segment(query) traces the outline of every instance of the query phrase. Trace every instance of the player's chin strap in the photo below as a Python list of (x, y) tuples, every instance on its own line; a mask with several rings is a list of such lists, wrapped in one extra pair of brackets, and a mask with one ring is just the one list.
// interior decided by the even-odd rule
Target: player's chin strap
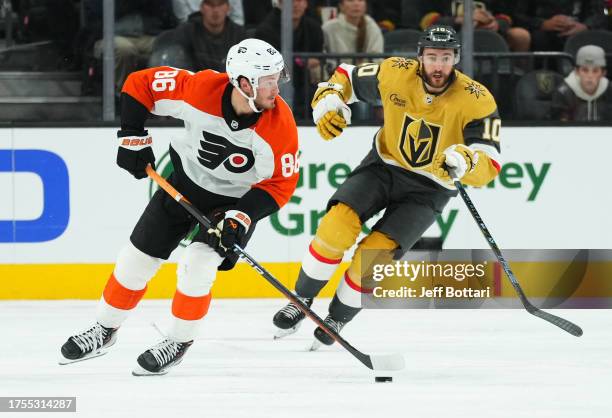
[(259, 113), (263, 112), (264, 109), (258, 109), (255, 104), (255, 100), (257, 96), (257, 89), (253, 88), (254, 93), (254, 97), (250, 97), (238, 86), (234, 85), (234, 86), (243, 97), (246, 98), (249, 106), (254, 112)]

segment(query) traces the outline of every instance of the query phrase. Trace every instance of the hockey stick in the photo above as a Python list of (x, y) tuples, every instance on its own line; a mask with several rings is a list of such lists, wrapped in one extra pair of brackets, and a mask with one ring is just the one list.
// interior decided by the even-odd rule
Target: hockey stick
[(526, 310), (531, 314), (547, 321), (573, 335), (579, 337), (583, 334), (583, 330), (577, 325), (567, 320), (541, 310), (530, 303), (519, 283), (496, 243), (462, 184), (460, 182), (453, 170), (447, 169), (452, 177), (453, 182), (474, 219), (495, 255), (519, 297)]
[[(371, 355), (365, 354), (355, 348), (336, 332), (328, 327), (320, 317), (300, 300), (252, 257), (238, 245), (234, 244), (233, 250), (274, 287), (279, 291), (331, 337), (368, 368), (377, 371), (384, 371), (401, 370), (405, 366), (403, 356), (399, 354), (379, 355)], [(150, 178), (171, 196), (201, 224), (208, 229), (213, 228), (211, 221), (207, 218), (184, 197), (148, 164), (146, 171)]]

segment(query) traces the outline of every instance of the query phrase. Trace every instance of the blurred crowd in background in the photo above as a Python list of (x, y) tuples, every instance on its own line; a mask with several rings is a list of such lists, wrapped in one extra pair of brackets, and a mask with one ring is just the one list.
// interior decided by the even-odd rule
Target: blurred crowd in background
[[(509, 120), (576, 121), (612, 121), (612, 89), (606, 77), (606, 64), (612, 57), (612, 0), (482, 0), (473, 2), (474, 42), (474, 78), (488, 87), (496, 97), (502, 118)], [(102, 58), (103, 0), (0, 0), (0, 121), (39, 120), (99, 120), (102, 86)], [(297, 120), (308, 124), (310, 99), (318, 82), (327, 78), (339, 62), (359, 63), (380, 60), (390, 55), (415, 56), (418, 37), (421, 31), (434, 23), (451, 25), (459, 31), (465, 19), (463, 1), (457, 0), (293, 0), (293, 65), (294, 109)], [(169, 65), (195, 71), (206, 69), (225, 71), (225, 54), (230, 46), (245, 38), (254, 37), (267, 41), (280, 51), (282, 0), (115, 0), (115, 75), (117, 96), (129, 72), (150, 66)], [(375, 107), (356, 103), (354, 121), (366, 123), (379, 123), (380, 114)], [(372, 54), (366, 58), (353, 54)]]

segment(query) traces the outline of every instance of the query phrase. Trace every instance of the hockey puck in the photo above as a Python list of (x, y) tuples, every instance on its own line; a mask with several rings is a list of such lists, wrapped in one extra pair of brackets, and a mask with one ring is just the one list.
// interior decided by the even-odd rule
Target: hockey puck
[(375, 378), (375, 382), (392, 382), (393, 380), (393, 378), (389, 376), (376, 376)]

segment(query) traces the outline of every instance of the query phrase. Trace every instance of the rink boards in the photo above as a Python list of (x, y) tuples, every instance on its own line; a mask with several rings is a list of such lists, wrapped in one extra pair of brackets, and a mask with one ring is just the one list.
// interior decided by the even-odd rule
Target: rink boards
[[(0, 131), (0, 299), (35, 299), (98, 298), (113, 267), (113, 262), (154, 189), (148, 180), (137, 181), (115, 165), (116, 141), (114, 128), (7, 128)], [(493, 184), (481, 189), (469, 189), (469, 193), (501, 248), (534, 249), (581, 248), (612, 248), (612, 221), (609, 215), (612, 205), (609, 189), (608, 155), (612, 154), (612, 128), (580, 127), (566, 128), (541, 127), (537, 128), (502, 128), (502, 171)], [(294, 197), (278, 214), (260, 222), (248, 251), (265, 265), (280, 280), (291, 288), (299, 269), (299, 263), (322, 215), (328, 198), (369, 150), (376, 127), (353, 127), (335, 141), (326, 142), (319, 139), (314, 128), (300, 128), (300, 140), (302, 176)], [(425, 235), (445, 237), (445, 248), (486, 248), (487, 244), (460, 199), (452, 200)], [(277, 297), (277, 292), (246, 265), (240, 264), (232, 272), (221, 273), (213, 289), (215, 297)], [(151, 283), (146, 297), (157, 298), (171, 297), (175, 285), (175, 263), (182, 251), (179, 247)], [(169, 138), (182, 134), (181, 128), (151, 128), (159, 172), (167, 169), (167, 150)], [(606, 282), (590, 282), (579, 292), (582, 297), (610, 297), (612, 292)], [(536, 296), (545, 296), (548, 284), (544, 283), (531, 291)], [(511, 296), (512, 290), (503, 285), (498, 296)], [(334, 291), (332, 285), (325, 289), (327, 297)]]

